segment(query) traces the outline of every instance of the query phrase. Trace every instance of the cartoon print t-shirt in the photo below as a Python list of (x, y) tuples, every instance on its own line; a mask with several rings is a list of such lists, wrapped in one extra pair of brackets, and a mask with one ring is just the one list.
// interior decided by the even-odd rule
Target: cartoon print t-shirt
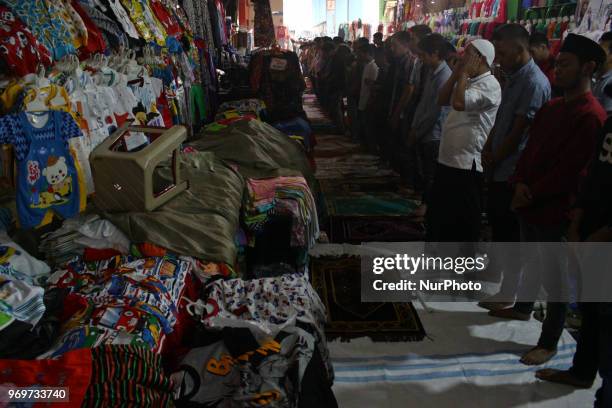
[(51, 64), (51, 55), (49, 50), (42, 44), (37, 39), (26, 25), (9, 9), (3, 5), (0, 5), (0, 45), (0, 59), (3, 59), (11, 70), (20, 76), (35, 72), (39, 63), (47, 66)]
[(0, 143), (13, 144), (17, 163), (17, 211), (21, 227), (30, 228), (45, 225), (51, 221), (51, 209), (66, 219), (78, 214), (85, 202), (84, 189), (79, 186), (79, 171), (69, 147), (68, 140), (82, 135), (81, 131), (69, 113), (57, 111), (48, 111), (39, 113), (22, 113), (0, 117)]

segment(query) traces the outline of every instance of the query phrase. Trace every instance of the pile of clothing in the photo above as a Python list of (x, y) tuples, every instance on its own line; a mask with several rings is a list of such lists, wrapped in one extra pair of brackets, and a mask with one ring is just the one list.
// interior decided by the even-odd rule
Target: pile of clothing
[(184, 358), (172, 376), (177, 386), (177, 406), (218, 406), (239, 407), (248, 406), (289, 407), (336, 406), (330, 386), (334, 376), (324, 335), (325, 309), (319, 297), (304, 275), (295, 274), (274, 278), (256, 279), (247, 281), (236, 279), (226, 281), (216, 280), (206, 285), (203, 295), (196, 305), (194, 315), (199, 318), (202, 330), (206, 335), (193, 337), (199, 342)]
[(49, 276), (50, 269), (48, 265), (32, 257), (2, 231), (0, 237), (0, 359), (7, 358), (21, 358), (28, 359), (35, 358), (49, 348), (59, 329), (59, 320), (56, 316), (56, 311), (61, 310), (63, 299), (62, 293), (55, 291), (45, 291), (44, 285)]
[(306, 180), (302, 177), (278, 177), (267, 179), (248, 179), (247, 184), (248, 193), (247, 200), (244, 206), (244, 221), (250, 232), (255, 236), (265, 225), (269, 218), (278, 215), (290, 215), (292, 219), (291, 238), (291, 246), (309, 248), (313, 246), (319, 235), (319, 227), (315, 201)]
[(130, 247), (130, 240), (111, 223), (95, 215), (82, 215), (65, 221), (60, 228), (43, 236), (38, 250), (45, 254), (47, 263), (51, 265), (62, 265), (78, 256), (83, 256), (86, 260), (93, 256), (99, 258), (105, 254), (109, 256), (129, 253)]
[(180, 318), (179, 304), (186, 286), (191, 279), (191, 271), (195, 261), (191, 258), (166, 255), (162, 257), (137, 258), (130, 256), (117, 256), (97, 262), (85, 262), (79, 257), (50, 276), (47, 283), (48, 290), (63, 289), (69, 291), (65, 299), (61, 319), (63, 323), (60, 337), (44, 356), (55, 357), (73, 349), (88, 347), (95, 347), (105, 344), (123, 344), (143, 346), (159, 353), (163, 347), (165, 338), (172, 333)]
[(217, 119), (225, 118), (228, 112), (236, 113), (240, 115), (254, 115), (258, 119), (265, 119), (266, 115), (266, 105), (262, 100), (256, 99), (243, 99), (239, 100), (225, 102), (220, 105), (217, 111)]
[[(172, 385), (170, 377), (164, 374), (161, 356), (143, 347), (120, 345), (106, 345), (95, 348), (83, 348), (70, 351), (56, 359), (34, 360), (0, 360), (0, 390), (18, 387), (31, 388), (34, 383), (39, 387), (65, 387), (70, 389), (66, 396), (64, 406), (83, 407), (131, 406), (136, 407), (171, 407), (172, 393)], [(61, 394), (57, 394), (53, 396), (61, 399)]]

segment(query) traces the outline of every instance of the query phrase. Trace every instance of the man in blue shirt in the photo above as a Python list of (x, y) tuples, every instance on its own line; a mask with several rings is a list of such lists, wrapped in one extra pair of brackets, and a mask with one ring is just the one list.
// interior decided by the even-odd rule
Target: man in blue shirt
[[(492, 241), (497, 242), (520, 242), (520, 230), (517, 215), (510, 210), (513, 194), (508, 179), (512, 176), (521, 153), (526, 145), (529, 125), (536, 113), (551, 97), (551, 87), (547, 78), (531, 57), (529, 50), (529, 34), (525, 28), (517, 24), (506, 24), (496, 30), (493, 38), (497, 60), (507, 77), (502, 92), (502, 100), (496, 118), (495, 124), (485, 145), (482, 156), (489, 182), (488, 187), (488, 216), (492, 231)], [(516, 265), (496, 265), (503, 270), (504, 275), (499, 295), (479, 304), (485, 308), (491, 310), (501, 310), (513, 304), (507, 300), (517, 293), (520, 277), (520, 266), (518, 261)], [(512, 259), (519, 259), (518, 255)]]
[(418, 165), (418, 170), (423, 182), (423, 204), (414, 214), (423, 218), (426, 212), (426, 207), (434, 177), (435, 169), (437, 164), (442, 126), (448, 113), (448, 107), (441, 107), (437, 102), (439, 91), (453, 73), (445, 61), (448, 48), (446, 40), (439, 34), (431, 34), (419, 42), (420, 58), (427, 71), (424, 81), (423, 92), (416, 109), (408, 139), (408, 148), (416, 147)]

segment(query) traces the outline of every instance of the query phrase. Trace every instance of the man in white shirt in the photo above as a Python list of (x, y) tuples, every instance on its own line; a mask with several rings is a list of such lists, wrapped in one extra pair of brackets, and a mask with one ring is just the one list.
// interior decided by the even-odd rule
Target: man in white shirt
[(368, 105), (372, 89), (378, 76), (379, 69), (374, 60), (374, 54), (377, 46), (371, 44), (360, 46), (357, 52), (357, 59), (363, 62), (364, 68), (361, 81), (361, 86), (358, 107), (359, 112), (358, 115), (360, 123), (360, 130), (361, 134), (359, 138), (365, 145), (368, 151), (373, 153), (377, 153), (377, 148), (378, 144), (375, 138), (375, 133), (372, 128), (373, 118), (368, 113)]
[(451, 110), (443, 126), (436, 172), (427, 213), (427, 226), (428, 242), (476, 242), (480, 239), (481, 219), (481, 201), (483, 177), (483, 169), (481, 161), (481, 153), (495, 120), (497, 111), (501, 101), (501, 87), (489, 69), (495, 57), (494, 46), (488, 41), (479, 39), (470, 43), (452, 75), (439, 92), (438, 101), (441, 106), (450, 106)]

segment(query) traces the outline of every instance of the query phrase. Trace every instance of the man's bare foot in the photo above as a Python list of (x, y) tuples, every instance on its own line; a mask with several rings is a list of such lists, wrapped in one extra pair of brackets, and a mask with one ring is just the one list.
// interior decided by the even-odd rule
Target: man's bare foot
[(588, 389), (592, 387), (593, 383), (592, 381), (587, 381), (579, 379), (572, 375), (569, 370), (545, 369), (536, 371), (536, 378), (545, 381), (567, 385), (577, 388)]
[(491, 310), (489, 313), (490, 316), (506, 319), (515, 320), (526, 321), (530, 320), (532, 314), (528, 314), (522, 313), (517, 311), (512, 308), (497, 310)]
[(540, 347), (535, 347), (523, 355), (520, 361), (526, 365), (540, 365), (546, 363), (556, 355), (557, 350), (550, 350)]

